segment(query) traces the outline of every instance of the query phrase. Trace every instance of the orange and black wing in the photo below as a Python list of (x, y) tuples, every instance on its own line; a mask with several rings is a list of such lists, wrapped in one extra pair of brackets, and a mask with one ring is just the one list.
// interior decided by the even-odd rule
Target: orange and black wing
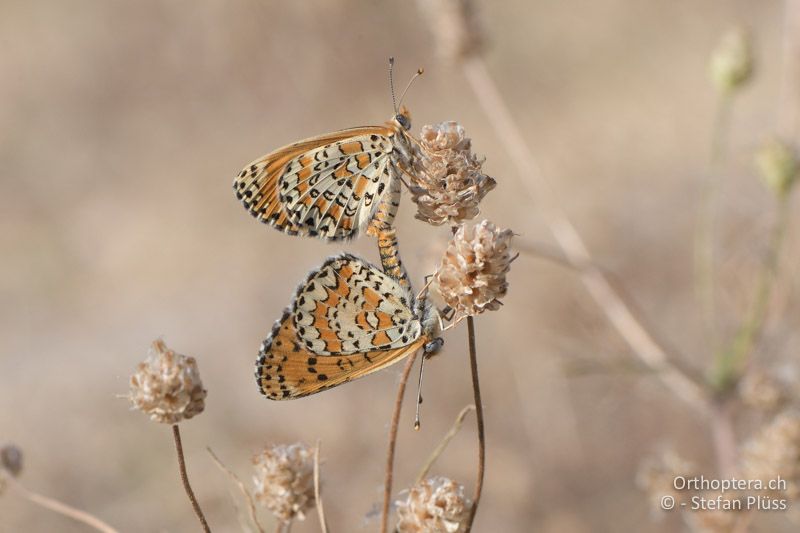
[(300, 342), (290, 313), (286, 311), (269, 338), (262, 346), (256, 366), (256, 378), (260, 390), (267, 398), (275, 400), (286, 400), (304, 397), (339, 385), (380, 370), (404, 358), (423, 347), (428, 338), (422, 336), (406, 346), (388, 350), (378, 350), (346, 355), (329, 355), (321, 356), (306, 349)]
[(242, 170), (234, 181), (233, 187), (237, 197), (254, 217), (288, 234), (315, 236), (328, 240), (340, 240), (355, 237), (368, 226), (385, 195), (398, 193), (399, 189), (394, 183), (394, 130), (388, 127), (375, 126), (348, 129), (309, 139), (283, 147), (251, 163)]

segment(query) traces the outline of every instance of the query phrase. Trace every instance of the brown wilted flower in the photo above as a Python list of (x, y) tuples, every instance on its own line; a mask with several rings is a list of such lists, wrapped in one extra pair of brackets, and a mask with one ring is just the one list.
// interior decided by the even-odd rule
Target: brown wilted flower
[(194, 358), (178, 354), (168, 348), (160, 338), (152, 343), (154, 354), (138, 365), (137, 372), (131, 377), (129, 398), (135, 408), (149, 415), (152, 421), (173, 424), (200, 414), (204, 408), (204, 403), (207, 393), (202, 384), (196, 362)]
[(510, 241), (513, 234), (511, 230), (500, 230), (491, 222), (485, 220), (470, 229), (461, 226), (450, 241), (440, 265), (434, 274), (431, 289), (440, 296), (443, 302), (454, 310), (457, 317), (478, 314), (486, 310), (498, 310), (501, 304), (499, 298), (505, 296), (507, 289), (506, 275), (513, 260), (510, 253)]
[(773, 411), (784, 405), (788, 398), (783, 386), (778, 381), (761, 369), (756, 368), (748, 372), (738, 384), (738, 392), (744, 403), (748, 406), (768, 412)]
[(774, 480), (779, 477), (786, 481), (786, 490), (781, 492), (791, 499), (800, 496), (800, 413), (793, 410), (788, 410), (779, 414), (768, 424), (763, 427), (744, 445), (741, 456), (741, 462), (743, 477), (747, 479), (759, 479), (766, 484), (770, 480)]
[(405, 500), (396, 502), (398, 522), (395, 529), (399, 533), (459, 533), (464, 532), (471, 503), (464, 495), (464, 487), (445, 477), (433, 477), (419, 483), (410, 489)]
[(673, 451), (667, 451), (659, 456), (649, 458), (643, 461), (638, 470), (636, 478), (637, 485), (646, 492), (651, 505), (651, 509), (654, 515), (659, 516), (663, 514), (662, 500), (663, 496), (672, 496), (678, 505), (687, 499), (687, 494), (675, 488), (675, 479), (680, 476), (688, 479), (695, 476), (695, 467)]
[(797, 179), (800, 166), (796, 152), (787, 144), (776, 139), (772, 139), (760, 148), (756, 155), (756, 164), (763, 181), (772, 192), (781, 197), (789, 193)]
[(471, 150), (471, 140), (467, 138), (463, 127), (456, 122), (451, 121), (433, 125), (427, 125), (422, 128), (420, 136), (420, 143), (415, 164), (416, 179), (411, 189), (412, 199), (417, 205), (416, 218), (436, 226), (448, 223), (454, 225), (473, 218), (479, 213), (478, 205), (484, 196), (496, 186), (495, 180), (481, 172), (482, 162)]
[(304, 513), (315, 504), (314, 481), (314, 449), (301, 443), (286, 445), (274, 445), (267, 447), (253, 458), (255, 469), (254, 479), (256, 499), (283, 522), (289, 522), (296, 517), (302, 521), (305, 517)]
[(742, 28), (736, 27), (727, 31), (723, 36), (718, 46), (712, 54), (710, 62), (710, 71), (712, 79), (720, 92), (724, 94), (730, 94), (745, 84), (750, 79), (753, 69), (752, 43), (749, 34)]
[(418, 0), (418, 5), (423, 15), (428, 21), (436, 41), (437, 51), (442, 59), (456, 61), (470, 56), (479, 52), (482, 47), (483, 40), (479, 22), (475, 12), (474, 2), (470, 0)]

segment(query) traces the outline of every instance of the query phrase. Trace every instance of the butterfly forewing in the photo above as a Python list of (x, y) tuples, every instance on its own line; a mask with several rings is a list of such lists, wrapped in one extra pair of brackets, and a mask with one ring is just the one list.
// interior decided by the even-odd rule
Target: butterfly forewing
[(252, 163), (243, 169), (234, 181), (234, 190), (246, 209), (259, 220), (289, 234), (316, 236), (328, 240), (339, 240), (353, 237), (363, 231), (376, 216), (390, 225), (397, 205), (400, 188), (395, 185), (399, 151), (395, 144), (404, 135), (391, 125), (386, 127), (363, 127), (346, 130), (302, 141), (282, 148)]
[(297, 290), (293, 303), (284, 313), (262, 345), (257, 364), (256, 375), (260, 390), (270, 399), (293, 399), (323, 390), (382, 369), (421, 348), (429, 340), (412, 308), (411, 296), (408, 290), (373, 266), (353, 256), (345, 255), (330, 259), (309, 275)]

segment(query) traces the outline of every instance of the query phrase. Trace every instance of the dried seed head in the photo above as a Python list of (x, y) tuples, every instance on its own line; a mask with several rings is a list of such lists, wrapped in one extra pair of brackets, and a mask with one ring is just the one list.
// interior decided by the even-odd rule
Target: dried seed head
[(415, 162), (416, 179), (411, 191), (413, 201), (417, 204), (418, 210), (416, 218), (436, 226), (448, 223), (454, 225), (473, 218), (479, 213), (478, 204), (488, 192), (496, 186), (495, 180), (481, 172), (483, 161), (471, 152), (471, 140), (467, 138), (463, 127), (456, 122), (451, 121), (433, 125), (427, 125), (422, 128), (420, 136), (420, 145)]
[(129, 398), (135, 408), (149, 415), (152, 421), (174, 424), (199, 414), (203, 411), (207, 393), (202, 384), (195, 359), (178, 354), (167, 348), (162, 340), (155, 340), (153, 344), (153, 354), (137, 366), (137, 372), (131, 377)]
[(800, 166), (796, 152), (788, 145), (776, 139), (771, 139), (756, 153), (756, 164), (763, 181), (770, 190), (780, 198), (789, 193), (797, 179)]
[(741, 455), (741, 465), (744, 478), (749, 479), (759, 479), (766, 483), (779, 477), (786, 481), (786, 490), (781, 492), (787, 497), (793, 499), (800, 495), (800, 413), (793, 411), (784, 411), (775, 417), (771, 422), (760, 429), (744, 446)]
[(737, 498), (730, 493), (710, 492), (703, 492), (696, 495), (711, 502), (721, 496), (725, 502), (730, 502), (735, 506), (729, 509), (719, 508), (712, 508), (693, 510), (686, 510), (683, 514), (690, 526), (690, 530), (695, 533), (735, 533), (739, 531), (743, 531), (741, 521), (747, 513), (741, 509), (746, 509), (745, 502), (739, 497), (738, 503), (733, 503)]
[(305, 511), (311, 508), (315, 503), (313, 474), (314, 470), (314, 449), (304, 444), (297, 443), (289, 445), (271, 445), (253, 458), (255, 470), (254, 478), (255, 496), (258, 502), (267, 508), (281, 521), (289, 522), (295, 518), (303, 520)]
[(460, 533), (465, 531), (466, 523), (471, 503), (464, 495), (464, 487), (445, 477), (433, 477), (419, 483), (409, 490), (405, 501), (396, 501), (398, 522), (395, 529), (399, 533)]
[(483, 40), (479, 22), (477, 18), (472, 0), (418, 0), (418, 5), (424, 17), (429, 23), (436, 41), (437, 52), (444, 60), (457, 61), (466, 58), (479, 52), (482, 48)]
[(431, 286), (431, 290), (440, 297), (443, 302), (455, 310), (456, 316), (475, 315), (487, 310), (498, 310), (501, 304), (500, 300), (507, 292), (506, 274), (509, 270), (512, 259), (510, 252), (510, 241), (513, 234), (511, 230), (500, 230), (491, 222), (485, 220), (470, 229), (461, 226), (450, 241), (440, 265), (434, 274)]
[(638, 486), (646, 492), (654, 515), (659, 517), (663, 515), (662, 497), (667, 496), (672, 496), (678, 505), (688, 499), (688, 494), (679, 490), (675, 489), (674, 481), (676, 477), (681, 476), (688, 478), (695, 476), (695, 466), (672, 451), (667, 451), (659, 456), (649, 458), (643, 461), (638, 470), (636, 480)]
[(788, 399), (787, 392), (782, 384), (764, 371), (756, 368), (748, 372), (738, 384), (738, 392), (744, 403), (749, 406), (767, 412), (773, 412), (784, 405)]
[(749, 35), (744, 29), (737, 27), (727, 31), (717, 47), (712, 54), (710, 62), (710, 71), (712, 79), (720, 92), (724, 94), (730, 94), (748, 82), (751, 77), (753, 69), (752, 42)]

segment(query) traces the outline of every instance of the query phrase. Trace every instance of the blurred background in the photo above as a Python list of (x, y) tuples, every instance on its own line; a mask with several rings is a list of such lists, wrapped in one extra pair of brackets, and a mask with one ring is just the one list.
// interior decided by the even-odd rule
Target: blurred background
[[(381, 500), (387, 429), (400, 367), (294, 403), (271, 403), (259, 395), (252, 376), (257, 349), (305, 273), (342, 249), (379, 261), (372, 238), (336, 245), (286, 236), (255, 222), (232, 196), (231, 180), (248, 161), (291, 141), (346, 127), (382, 123), (392, 115), (386, 59), (394, 55), (399, 86), (420, 66), (426, 71), (407, 96), (415, 134), (423, 124), (459, 120), (499, 186), (481, 204), (482, 216), (517, 232), (519, 242), (555, 245), (520, 176), (459, 68), (440, 60), (430, 25), (414, 3), (365, 1), (3, 1), (0, 16), (0, 442), (15, 442), (25, 453), (24, 486), (94, 513), (123, 531), (190, 531), (198, 528), (180, 484), (170, 429), (150, 422), (124, 399), (130, 375), (159, 335), (178, 352), (196, 357), (208, 395), (206, 412), (182, 425), (190, 478), (214, 531), (241, 531), (232, 501), (240, 495), (208, 456), (206, 445), (249, 484), (252, 456), (268, 443), (322, 440), (324, 506), (333, 531), (374, 531), (378, 523), (371, 514)], [(730, 332), (744, 312), (775, 214), (775, 200), (753, 170), (753, 152), (779, 128), (785, 7), (781, 1), (720, 0), (517, 0), (476, 4), (486, 43), (483, 59), (561, 203), (598, 262), (614, 274), (655, 332), (701, 377), (711, 361), (692, 284), (697, 201), (705, 179), (717, 175), (720, 331)], [(644, 459), (673, 449), (708, 475), (716, 473), (709, 419), (676, 397), (639, 362), (570, 269), (525, 253), (513, 264), (505, 306), (476, 319), (488, 443), (487, 476), (474, 530), (512, 532), (685, 531), (681, 513), (656, 513), (635, 478)], [(445, 351), (428, 365), (421, 432), (412, 431), (411, 388), (401, 426), (394, 488), (407, 487), (463, 406), (472, 402), (465, 326), (447, 333)], [(708, 75), (708, 60), (724, 32), (737, 23), (750, 29), (756, 62), (753, 80), (735, 96), (726, 129), (727, 158), (713, 170), (709, 162), (718, 94)], [(780, 311), (767, 325), (757, 356), (790, 373), (798, 352), (798, 235), (789, 230), (775, 297)], [(415, 206), (405, 198), (396, 221), (404, 260), (417, 284), (436, 267), (450, 231), (414, 220)], [(83, 526), (46, 512), (8, 491), (0, 496), (0, 531), (87, 531)], [(477, 464), (473, 415), (432, 470), (456, 479), (471, 492)], [(762, 531), (796, 531), (790, 515), (775, 512), (752, 521)], [(744, 438), (760, 419), (755, 414), (734, 428)], [(292, 531), (319, 531), (314, 515)]]

